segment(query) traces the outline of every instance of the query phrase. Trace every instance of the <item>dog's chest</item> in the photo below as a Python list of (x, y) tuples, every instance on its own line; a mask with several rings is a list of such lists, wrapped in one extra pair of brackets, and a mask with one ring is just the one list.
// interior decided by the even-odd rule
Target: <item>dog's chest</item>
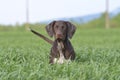
[(69, 62), (70, 60), (71, 59), (66, 60), (64, 56), (64, 52), (63, 51), (64, 47), (63, 42), (57, 42), (58, 45), (57, 48), (59, 52), (59, 58), (57, 59), (58, 58), (54, 58), (54, 63), (64, 64), (62, 63), (66, 62)]

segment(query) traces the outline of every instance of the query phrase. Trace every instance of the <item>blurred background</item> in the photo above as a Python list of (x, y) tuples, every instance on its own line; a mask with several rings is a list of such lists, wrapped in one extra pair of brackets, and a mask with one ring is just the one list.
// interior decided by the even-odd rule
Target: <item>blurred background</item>
[[(120, 17), (120, 0), (91, 0), (93, 1), (87, 0), (58, 0), (60, 1), (54, 0), (17, 0), (0, 0), (0, 25), (3, 26), (3, 25), (5, 26), (9, 25), (10, 26), (19, 26), (27, 23), (32, 24), (45, 24), (50, 22), (54, 20), (65, 20), (73, 22), (79, 24), (90, 24), (89, 27), (91, 26), (94, 27), (107, 27), (105, 28), (114, 27), (119, 27), (120, 25), (119, 21)], [(84, 25), (84, 27), (86, 26), (87, 28), (87, 25)]]

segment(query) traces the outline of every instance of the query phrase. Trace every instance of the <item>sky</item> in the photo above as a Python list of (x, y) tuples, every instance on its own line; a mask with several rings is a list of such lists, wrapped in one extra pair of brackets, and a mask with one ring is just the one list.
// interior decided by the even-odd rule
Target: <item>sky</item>
[[(42, 21), (47, 20), (58, 18), (77, 17), (75, 16), (84, 16), (86, 15), (98, 13), (105, 12), (106, 8), (105, 9), (106, 0), (29, 0), (29, 22), (34, 23)], [(22, 24), (26, 22), (26, 0), (0, 0), (0, 24), (15, 24), (17, 23)], [(110, 12), (118, 8), (120, 8), (120, 0), (109, 0), (109, 12)]]

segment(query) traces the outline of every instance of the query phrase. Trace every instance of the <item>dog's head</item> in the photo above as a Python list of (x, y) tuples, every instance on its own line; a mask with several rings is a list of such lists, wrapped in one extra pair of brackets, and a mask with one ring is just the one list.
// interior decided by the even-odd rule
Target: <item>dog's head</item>
[(54, 21), (52, 22), (46, 26), (46, 30), (50, 37), (53, 37), (54, 34), (55, 39), (59, 39), (64, 40), (67, 38), (72, 38), (73, 35), (76, 29), (76, 27), (71, 23), (67, 21)]

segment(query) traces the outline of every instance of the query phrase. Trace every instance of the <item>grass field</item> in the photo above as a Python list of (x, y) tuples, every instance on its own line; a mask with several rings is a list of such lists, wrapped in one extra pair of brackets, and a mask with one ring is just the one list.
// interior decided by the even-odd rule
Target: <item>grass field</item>
[[(74, 36), (71, 40), (72, 43), (74, 47), (76, 53), (76, 57), (75, 61), (74, 61), (69, 64), (65, 64), (59, 65), (61, 64), (56, 64), (52, 65), (48, 64), (49, 58), (48, 59), (51, 46), (50, 44), (46, 43), (46, 42), (35, 35), (28, 31), (20, 30), (16, 29), (8, 30), (0, 30), (0, 80), (120, 80), (120, 30), (119, 28), (115, 29), (111, 29), (107, 30), (103, 29), (85, 29), (77, 28), (77, 30)], [(35, 28), (36, 30), (45, 35), (48, 36), (43, 27), (41, 28)]]

